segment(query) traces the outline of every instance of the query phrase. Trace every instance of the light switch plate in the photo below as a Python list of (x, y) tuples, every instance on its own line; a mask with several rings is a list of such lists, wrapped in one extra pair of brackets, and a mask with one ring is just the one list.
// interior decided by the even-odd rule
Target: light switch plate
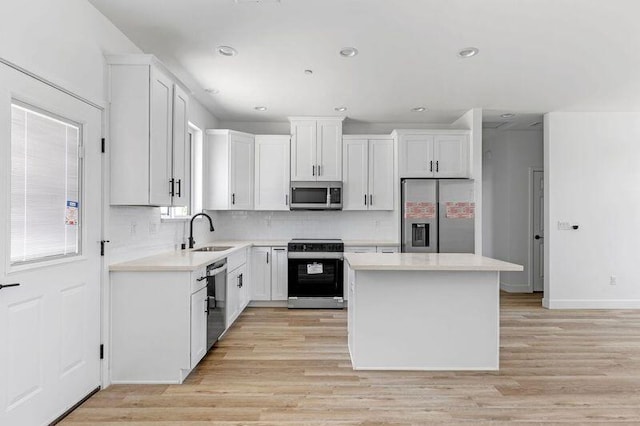
[(568, 222), (566, 222), (558, 221), (557, 228), (558, 226), (558, 230), (571, 230), (572, 228), (570, 223)]

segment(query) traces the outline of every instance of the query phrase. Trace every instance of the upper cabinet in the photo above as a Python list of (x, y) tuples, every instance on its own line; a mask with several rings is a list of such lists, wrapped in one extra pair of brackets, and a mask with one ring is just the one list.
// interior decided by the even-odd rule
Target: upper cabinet
[(292, 139), (291, 144), (291, 181), (342, 181), (342, 118), (291, 118)]
[(394, 140), (389, 137), (345, 136), (343, 143), (343, 210), (394, 210)]
[(466, 178), (470, 177), (469, 140), (468, 132), (462, 131), (432, 131), (434, 132), (398, 133), (398, 139), (400, 156), (399, 167), (400, 177), (411, 177), (422, 178), (426, 177), (443, 178)]
[(290, 137), (279, 135), (255, 135), (255, 171), (254, 204), (255, 210), (289, 210), (290, 166)]
[(187, 127), (189, 98), (185, 87), (152, 55), (121, 55), (108, 57), (109, 69), (110, 137), (108, 143), (111, 167), (110, 182), (110, 204), (115, 205), (184, 206), (189, 204), (186, 174), (188, 131)]
[(207, 130), (204, 143), (203, 155), (204, 159), (203, 208), (209, 210), (252, 210), (254, 195), (254, 135), (228, 130)]

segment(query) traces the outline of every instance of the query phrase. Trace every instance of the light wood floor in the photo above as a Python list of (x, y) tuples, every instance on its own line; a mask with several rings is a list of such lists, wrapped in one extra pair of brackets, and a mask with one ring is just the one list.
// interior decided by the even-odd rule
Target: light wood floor
[(114, 386), (98, 393), (62, 422), (74, 426), (82, 424), (181, 425), (422, 425), (436, 423), (465, 423), (473, 424), (507, 422), (593, 423), (622, 422), (640, 424), (640, 311), (562, 311), (541, 309), (539, 295), (501, 295), (501, 366), (499, 372), (358, 372), (351, 370), (346, 341), (346, 311), (290, 310), (267, 308), (248, 308), (227, 335), (182, 385)]

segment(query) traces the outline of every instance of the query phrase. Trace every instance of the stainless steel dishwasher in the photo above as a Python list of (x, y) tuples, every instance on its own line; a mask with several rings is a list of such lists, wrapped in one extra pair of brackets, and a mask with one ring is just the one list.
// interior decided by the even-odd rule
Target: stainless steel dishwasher
[(225, 316), (226, 284), (226, 270), (227, 272), (226, 258), (224, 260), (208, 265), (206, 270), (207, 282), (207, 352), (214, 345), (226, 329)]

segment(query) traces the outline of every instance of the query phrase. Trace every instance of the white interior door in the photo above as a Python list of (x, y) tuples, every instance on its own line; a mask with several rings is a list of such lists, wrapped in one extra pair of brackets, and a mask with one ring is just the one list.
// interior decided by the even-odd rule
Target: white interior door
[(533, 186), (532, 190), (533, 196), (532, 210), (533, 232), (532, 248), (533, 258), (532, 270), (533, 282), (533, 291), (544, 291), (544, 198), (544, 175), (543, 171), (533, 171)]
[(51, 422), (100, 385), (100, 267), (99, 241), (101, 237), (101, 161), (100, 157), (101, 111), (13, 69), (0, 65), (0, 201), (0, 285), (15, 283), (20, 286), (0, 288), (0, 425), (37, 425)]

